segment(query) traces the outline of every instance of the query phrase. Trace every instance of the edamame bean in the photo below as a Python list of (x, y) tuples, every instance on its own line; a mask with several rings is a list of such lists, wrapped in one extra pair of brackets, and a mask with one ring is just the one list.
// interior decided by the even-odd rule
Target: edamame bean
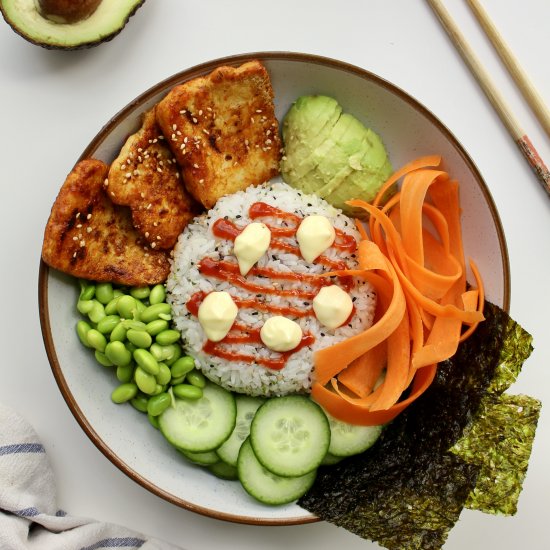
[(123, 295), (118, 299), (117, 304), (117, 310), (120, 316), (125, 319), (133, 319), (135, 314), (137, 311), (137, 307), (136, 300), (132, 296), (128, 295)]
[(169, 383), (173, 386), (181, 384), (185, 381), (185, 376), (183, 376), (176, 378), (172, 378), (171, 382)]
[(171, 311), (171, 306), (166, 303), (156, 303), (149, 306), (140, 314), (140, 320), (146, 323), (148, 323), (159, 318), (164, 318), (160, 315), (170, 315)]
[(147, 414), (148, 419), (150, 423), (154, 428), (159, 429), (159, 426), (158, 417)]
[(97, 350), (96, 349), (94, 353), (96, 361), (100, 364), (105, 367), (111, 367), (115, 365), (109, 360), (105, 354)]
[(171, 367), (170, 367), (172, 378), (177, 379), (181, 377), (185, 377), (188, 373), (194, 369), (195, 365), (194, 359), (189, 356), (183, 356), (173, 363)]
[(162, 361), (164, 360), (163, 353), (163, 347), (158, 344), (154, 343), (150, 346), (149, 351), (157, 361)]
[(169, 328), (169, 323), (166, 321), (161, 319), (157, 319), (150, 322), (146, 325), (146, 330), (151, 336), (155, 336)]
[(137, 410), (146, 414), (147, 410), (148, 397), (141, 393), (138, 393), (130, 402), (133, 407)]
[(102, 319), (106, 316), (104, 306), (98, 301), (94, 299), (92, 302), (93, 303), (92, 307), (88, 313), (88, 317), (92, 322), (97, 324)]
[(123, 383), (131, 382), (133, 378), (134, 374), (134, 366), (131, 362), (130, 364), (122, 366), (118, 366), (116, 370), (116, 376), (119, 381)]
[(187, 374), (186, 379), (189, 383), (196, 387), (200, 388), (204, 388), (206, 384), (206, 380), (204, 375), (198, 370), (193, 370)]
[(156, 284), (151, 290), (149, 296), (149, 303), (152, 305), (158, 304), (164, 302), (166, 297), (166, 293), (164, 285), (160, 284)]
[(77, 305), (77, 309), (81, 314), (86, 315), (92, 310), (94, 304), (93, 300), (78, 300)]
[(101, 352), (104, 352), (106, 347), (107, 341), (104, 335), (96, 329), (91, 328), (86, 335), (87, 340), (91, 347)]
[(152, 375), (155, 376), (159, 373), (160, 369), (158, 361), (155, 358), (150, 352), (145, 349), (140, 348), (133, 351), (133, 356), (136, 362), (143, 370)]
[(149, 297), (150, 292), (150, 288), (148, 286), (144, 286), (142, 287), (134, 287), (130, 289), (130, 295), (135, 298), (139, 300), (143, 300)]
[(120, 317), (117, 315), (107, 315), (97, 323), (97, 330), (103, 334), (110, 334), (113, 330), (120, 322)]
[(146, 328), (146, 324), (140, 321), (133, 319), (124, 319), (122, 322), (124, 325), (126, 329), (145, 330)]
[(173, 344), (164, 347), (163, 352), (165, 356), (164, 360), (169, 367), (182, 356), (183, 352), (182, 347), (178, 344)]
[(164, 363), (160, 362), (159, 365), (159, 372), (156, 376), (157, 382), (162, 385), (166, 385), (167, 384), (171, 381), (172, 377), (171, 371), (169, 367)]
[(81, 291), (79, 297), (80, 300), (90, 300), (94, 297), (95, 291), (95, 285), (91, 284), (84, 280), (79, 280)]
[(123, 295), (124, 295), (124, 293), (121, 289), (115, 288), (113, 290), (113, 299), (117, 298)]
[(90, 324), (83, 320), (77, 321), (76, 328), (77, 334), (82, 344), (86, 347), (91, 347), (87, 339), (87, 332), (92, 328)]
[(109, 360), (113, 362), (117, 367), (121, 366), (125, 366), (130, 364), (132, 359), (132, 354), (125, 346), (121, 341), (112, 341), (107, 344), (105, 348), (105, 354)]
[(169, 394), (165, 392), (163, 392), (150, 398), (148, 401), (147, 411), (149, 415), (154, 416), (158, 416), (164, 412), (171, 404), (171, 398)]
[(126, 336), (129, 341), (139, 348), (149, 348), (152, 343), (152, 339), (151, 335), (147, 332), (143, 330), (129, 329)]
[(140, 390), (144, 393), (148, 395), (154, 394), (157, 389), (157, 383), (155, 377), (147, 372), (138, 365), (135, 370), (134, 375), (135, 382)]
[(159, 345), (166, 346), (178, 342), (181, 336), (179, 331), (172, 329), (168, 329), (163, 331), (156, 336), (155, 340)]
[(95, 296), (98, 301), (104, 305), (108, 304), (114, 297), (112, 283), (98, 283), (95, 292)]
[(123, 342), (126, 340), (126, 336), (127, 330), (123, 323), (124, 322), (119, 322), (113, 329), (110, 335), (110, 340), (111, 342), (118, 341)]
[(138, 349), (134, 344), (128, 341), (127, 341), (123, 344), (125, 344), (127, 350), (132, 354), (137, 349)]
[(109, 303), (105, 305), (105, 309), (106, 315), (111, 315), (119, 313), (117, 307), (118, 301), (122, 295), (118, 295), (120, 296), (115, 296)]
[(136, 397), (138, 389), (135, 383), (123, 383), (113, 390), (111, 396), (111, 400), (115, 403), (119, 404), (124, 403), (133, 399)]
[(155, 396), (163, 392), (167, 389), (166, 387), (157, 383), (155, 388), (153, 392), (149, 395), (154, 396)]
[(200, 399), (203, 394), (202, 388), (188, 384), (179, 384), (172, 387), (173, 392), (176, 397), (184, 399)]
[(137, 312), (136, 317), (139, 317), (141, 314), (147, 307), (143, 302), (137, 299), (136, 300), (136, 306)]

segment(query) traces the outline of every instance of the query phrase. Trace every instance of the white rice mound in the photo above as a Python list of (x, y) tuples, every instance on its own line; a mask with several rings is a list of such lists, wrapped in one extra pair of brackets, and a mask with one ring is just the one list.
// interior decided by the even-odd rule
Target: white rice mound
[[(251, 186), (245, 190), (220, 199), (212, 210), (192, 220), (180, 236), (173, 252), (172, 269), (167, 281), (168, 302), (172, 305), (173, 321), (182, 334), (182, 344), (187, 353), (195, 359), (196, 366), (212, 381), (229, 390), (255, 396), (278, 396), (293, 393), (306, 393), (310, 391), (314, 352), (358, 334), (372, 324), (376, 302), (376, 295), (371, 285), (358, 279), (350, 293), (355, 305), (355, 313), (349, 324), (330, 330), (320, 324), (313, 315), (300, 318), (289, 317), (300, 325), (304, 333), (315, 335), (315, 342), (290, 355), (282, 370), (273, 370), (252, 362), (229, 361), (203, 352), (206, 337), (197, 319), (187, 310), (186, 304), (195, 292), (227, 291), (234, 296), (244, 298), (252, 297), (248, 291), (221, 280), (205, 277), (199, 272), (198, 264), (205, 257), (237, 263), (233, 250), (233, 241), (216, 238), (210, 228), (217, 219), (225, 217), (242, 227), (253, 221), (248, 216), (249, 207), (256, 202), (264, 202), (300, 216), (325, 215), (335, 227), (359, 240), (359, 234), (352, 220), (317, 196), (304, 194), (281, 182), (271, 182), (259, 186)], [(299, 273), (321, 273), (329, 269), (319, 264), (309, 264), (301, 257), (270, 248), (256, 265), (279, 271), (291, 271)], [(236, 321), (251, 327), (260, 328), (272, 313), (240, 308)], [(261, 343), (255, 344), (225, 345), (226, 349), (253, 356), (278, 357)], [(280, 306), (306, 307), (302, 300), (265, 293), (258, 299)], [(305, 288), (304, 282), (271, 281), (248, 274), (247, 279), (257, 284)], [(340, 250), (330, 249), (323, 254), (332, 259), (347, 259), (348, 268), (358, 267), (354, 255)], [(257, 220), (273, 225), (281, 225), (283, 220), (263, 218)], [(296, 245), (295, 238), (284, 239)]]

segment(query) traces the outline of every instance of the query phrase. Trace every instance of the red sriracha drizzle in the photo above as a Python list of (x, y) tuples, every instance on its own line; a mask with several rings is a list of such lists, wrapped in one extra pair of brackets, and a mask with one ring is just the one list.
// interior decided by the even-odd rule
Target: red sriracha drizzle
[[(199, 263), (199, 270), (202, 275), (228, 282), (249, 292), (255, 296), (248, 298), (232, 297), (238, 308), (254, 309), (279, 315), (299, 317), (314, 316), (310, 302), (319, 291), (305, 290), (301, 284), (296, 288), (279, 289), (271, 285), (255, 284), (241, 274), (237, 263), (205, 257)], [(231, 361), (257, 363), (274, 370), (282, 369), (291, 355), (306, 346), (312, 345), (316, 338), (310, 334), (304, 334), (299, 345), (291, 351), (276, 354), (272, 357), (263, 357), (227, 350), (223, 344), (261, 343), (260, 330), (235, 322), (226, 337), (219, 342), (206, 341), (203, 347), (203, 352)], [(301, 256), (299, 247), (285, 241), (281, 238), (294, 237), (301, 221), (300, 217), (262, 202), (256, 202), (249, 208), (249, 218), (254, 219), (265, 217), (283, 220), (292, 224), (285, 226), (273, 226), (266, 224), (272, 235), (269, 249), (277, 249), (297, 256)], [(334, 283), (327, 277), (289, 272), (282, 272), (269, 268), (254, 266), (248, 274), (274, 280), (303, 283), (317, 289)], [(225, 218), (220, 218), (213, 223), (212, 230), (214, 235), (221, 238), (234, 241), (244, 228)], [(350, 253), (355, 252), (357, 245), (355, 238), (335, 228), (336, 237), (332, 248)], [(272, 305), (259, 300), (264, 294), (269, 294), (294, 298), (302, 301), (305, 308)], [(186, 305), (188, 310), (192, 315), (197, 316), (199, 307), (207, 294), (200, 291), (192, 295)], [(334, 271), (346, 269), (348, 265), (343, 261), (332, 260), (324, 256), (320, 256), (314, 261)], [(340, 283), (348, 293), (353, 285), (353, 279), (349, 277), (339, 277)], [(354, 315), (354, 310), (347, 321)]]

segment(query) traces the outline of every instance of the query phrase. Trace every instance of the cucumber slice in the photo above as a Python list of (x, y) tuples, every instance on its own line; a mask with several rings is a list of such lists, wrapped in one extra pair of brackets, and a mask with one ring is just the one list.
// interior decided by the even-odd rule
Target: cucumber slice
[(363, 452), (373, 445), (381, 434), (383, 428), (381, 425), (371, 426), (363, 426), (350, 424), (336, 419), (329, 414), (325, 412), (329, 422), (331, 434), (329, 453), (336, 457), (345, 457), (355, 455)]
[(236, 467), (240, 448), (243, 442), (248, 436), (250, 432), (250, 426), (253, 419), (258, 408), (263, 404), (265, 400), (260, 398), (242, 395), (235, 395), (237, 410), (237, 416), (235, 428), (230, 436), (216, 451), (220, 458), (226, 463)]
[(233, 394), (226, 390), (212, 383), (207, 383), (203, 389), (203, 396), (198, 399), (192, 399), (174, 398), (172, 406), (168, 407), (159, 417), (159, 428), (166, 439), (173, 445), (179, 449), (187, 452), (200, 453), (213, 450), (222, 444), (231, 434), (235, 426), (236, 418), (236, 406)]
[(250, 440), (254, 453), (262, 465), (270, 471), (280, 476), (296, 477), (301, 476), (316, 469), (321, 463), (328, 450), (330, 442), (330, 429), (328, 420), (321, 407), (305, 396), (292, 395), (288, 396), (272, 398), (264, 403), (257, 411), (251, 425)]
[(237, 467), (226, 463), (226, 462), (218, 460), (220, 461), (208, 466), (208, 470), (213, 473), (216, 477), (227, 480), (238, 480), (238, 474)]
[(237, 467), (239, 479), (246, 492), (264, 504), (279, 505), (294, 501), (304, 495), (314, 482), (316, 475), (316, 470), (299, 477), (283, 477), (275, 475), (264, 468), (255, 455), (248, 437), (240, 448)]
[(344, 457), (335, 456), (329, 452), (328, 452), (323, 459), (320, 465), (329, 466), (336, 464), (344, 459)]
[(198, 453), (191, 452), (180, 449), (178, 449), (187, 459), (194, 463), (198, 465), (204, 466), (208, 466), (214, 464), (219, 461), (219, 457), (215, 451), (198, 452)]

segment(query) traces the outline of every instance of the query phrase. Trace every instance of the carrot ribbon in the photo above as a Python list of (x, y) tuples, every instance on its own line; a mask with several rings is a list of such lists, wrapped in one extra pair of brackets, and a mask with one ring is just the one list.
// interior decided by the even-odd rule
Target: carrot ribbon
[[(378, 303), (373, 325), (363, 332), (315, 353), (312, 398), (334, 417), (353, 424), (366, 425), (383, 424), (389, 422), (425, 391), (434, 379), (438, 363), (454, 355), (460, 342), (469, 336), (483, 319), (484, 290), (482, 280), (474, 263), (469, 263), (476, 282), (476, 288), (468, 290), (466, 284), (466, 270), (460, 224), (459, 185), (443, 171), (438, 169), (441, 157), (431, 156), (416, 159), (394, 173), (382, 187), (372, 203), (359, 200), (348, 201), (349, 205), (364, 209), (369, 215), (368, 230), (357, 222), (361, 237), (358, 247), (358, 269), (330, 273), (360, 277), (368, 281), (376, 291)], [(382, 205), (386, 192), (401, 179), (401, 189)]]

